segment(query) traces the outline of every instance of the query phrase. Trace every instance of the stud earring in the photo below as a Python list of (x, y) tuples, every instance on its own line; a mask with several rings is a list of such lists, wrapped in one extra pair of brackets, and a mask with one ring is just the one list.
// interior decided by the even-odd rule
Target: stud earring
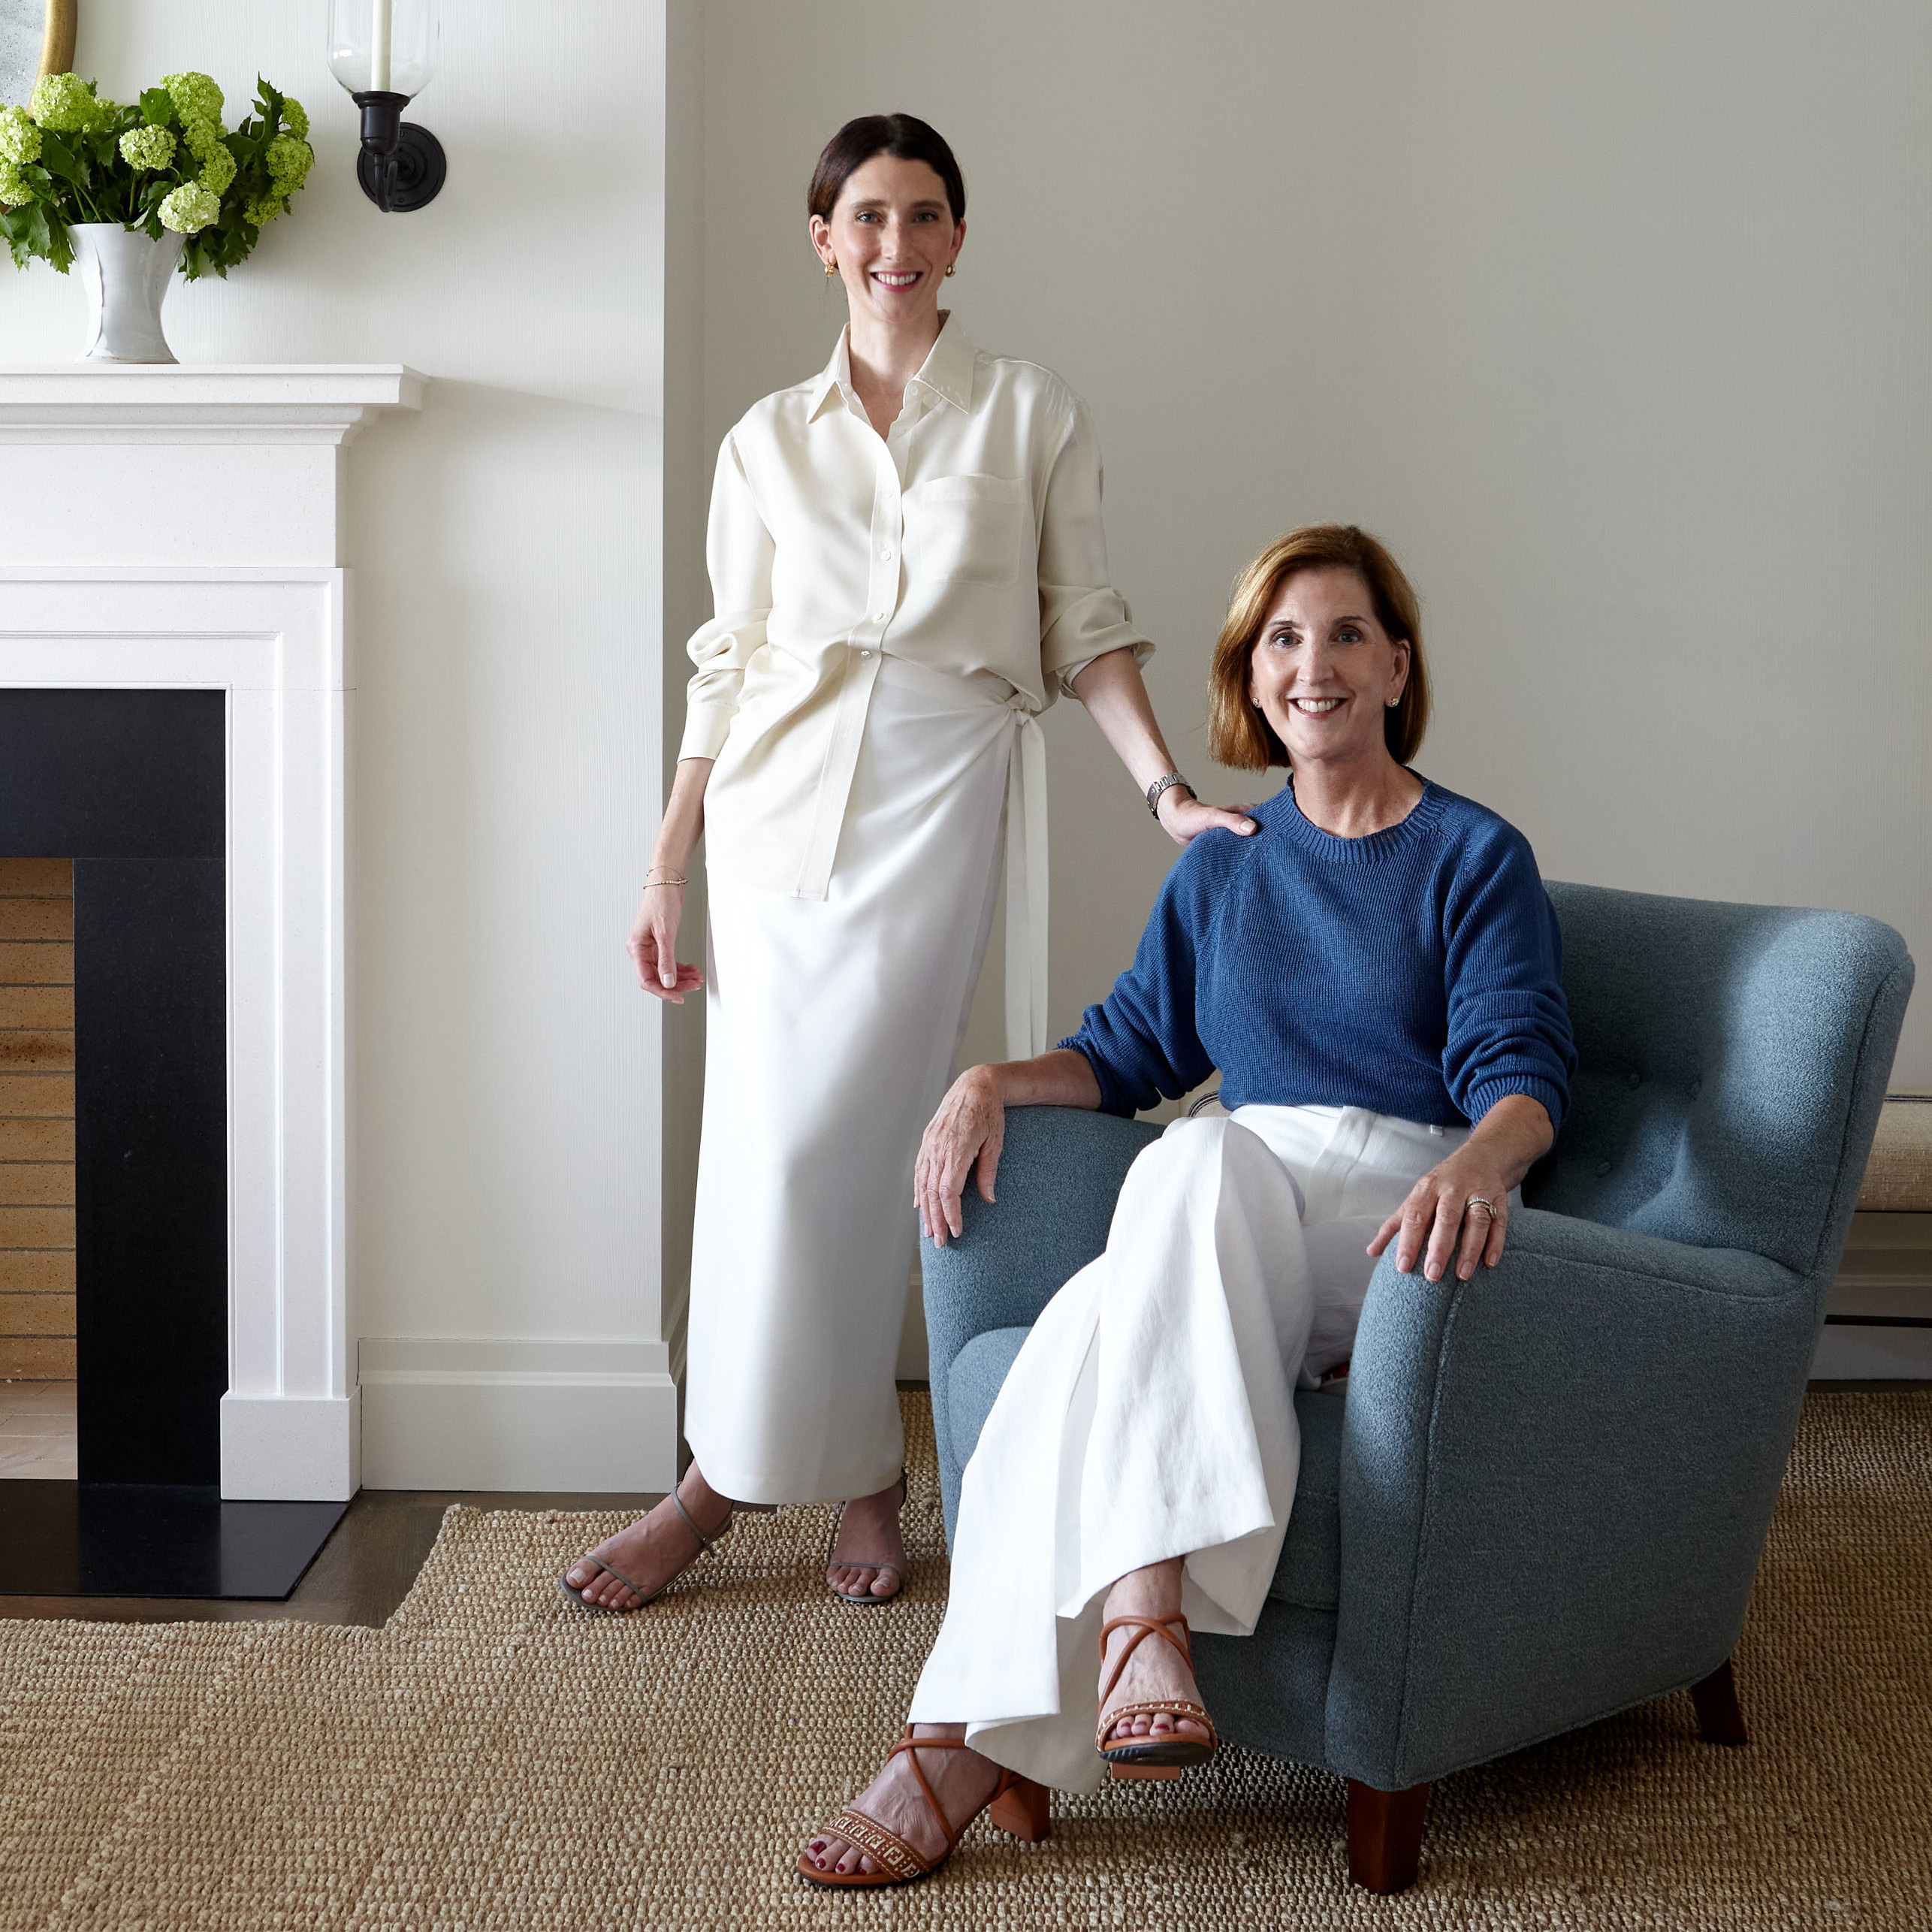
[(945, 273), (946, 276), (950, 277), (955, 275), (956, 272), (956, 264), (949, 263), (946, 268)]
[(826, 278), (830, 279), (836, 276), (838, 271), (835, 260), (827, 263), (824, 272)]

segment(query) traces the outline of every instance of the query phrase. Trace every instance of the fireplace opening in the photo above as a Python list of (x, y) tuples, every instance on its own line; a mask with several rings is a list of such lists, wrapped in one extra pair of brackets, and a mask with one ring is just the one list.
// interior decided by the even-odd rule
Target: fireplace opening
[(70, 1381), (74, 1393), (73, 1479), (0, 1477), (0, 1595), (285, 1597), (343, 1511), (342, 1504), (225, 1502), (220, 1497), (220, 1404), (228, 1384), (227, 693), (219, 690), (0, 690), (0, 1363), (38, 1373), (0, 1381), (0, 1397)]

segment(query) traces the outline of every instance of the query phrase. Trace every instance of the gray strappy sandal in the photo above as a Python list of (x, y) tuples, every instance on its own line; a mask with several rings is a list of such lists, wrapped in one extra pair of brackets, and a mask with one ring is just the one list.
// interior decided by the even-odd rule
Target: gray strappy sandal
[(674, 1487), (669, 1498), (701, 1549), (662, 1584), (656, 1592), (648, 1594), (602, 1559), (587, 1555), (575, 1560), (569, 1569), (584, 1562), (595, 1564), (600, 1572), (611, 1575), (638, 1597), (640, 1601), (621, 1608), (588, 1600), (568, 1582), (569, 1568), (558, 1577), (559, 1588), (566, 1598), (581, 1608), (602, 1614), (619, 1615), (632, 1614), (657, 1599), (704, 1556), (712, 1551), (716, 1538), (729, 1532), (736, 1513), (736, 1505), (714, 1537), (708, 1537), (699, 1529)]
[[(904, 1587), (903, 1573), (898, 1565), (860, 1559), (844, 1559), (841, 1567), (865, 1568), (891, 1572), (900, 1586), (888, 1595), (880, 1596), (869, 1593), (853, 1594), (828, 1586), (831, 1594), (839, 1601), (863, 1607), (879, 1607), (895, 1601)], [(828, 1540), (825, 1565), (828, 1571), (832, 1566), (838, 1538), (843, 1526), (844, 1505), (834, 1521)], [(907, 1475), (903, 1467), (898, 1484), (900, 1491), (899, 1507), (902, 1511), (907, 1494)]]

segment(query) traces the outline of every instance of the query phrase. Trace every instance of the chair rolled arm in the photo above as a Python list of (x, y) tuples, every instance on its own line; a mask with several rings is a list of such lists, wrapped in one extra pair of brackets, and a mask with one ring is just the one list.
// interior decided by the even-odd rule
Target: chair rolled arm
[(1513, 1217), (1502, 1262), (1466, 1284), (1399, 1274), (1385, 1255), (1370, 1284), (1350, 1376), (1341, 1466), (1339, 1634), (1326, 1713), (1330, 1765), (1383, 1789), (1402, 1789), (1550, 1736), (1703, 1677), (1734, 1647), (1797, 1420), (1819, 1312), (1816, 1284), (1755, 1254), (1683, 1245), (1526, 1209)]

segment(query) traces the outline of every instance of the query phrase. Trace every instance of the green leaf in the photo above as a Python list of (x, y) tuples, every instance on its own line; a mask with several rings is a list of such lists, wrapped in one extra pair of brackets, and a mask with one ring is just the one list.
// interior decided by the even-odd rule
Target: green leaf
[(29, 231), (26, 219), (27, 210), (24, 208), (0, 210), (0, 234), (5, 237), (9, 252), (17, 268), (25, 269), (35, 257), (29, 240)]
[(43, 131), (40, 165), (52, 175), (77, 186), (86, 186), (88, 171), (85, 161), (74, 154), (68, 145), (68, 137), (57, 133)]
[(178, 128), (178, 119), (172, 98), (165, 88), (157, 87), (143, 90), (139, 100), (140, 111), (147, 125)]
[(34, 258), (48, 261), (59, 273), (66, 273), (72, 261), (71, 247), (65, 225), (50, 219), (44, 207), (36, 204), (0, 214), (0, 230), (6, 234), (9, 251), (17, 266), (25, 268)]

